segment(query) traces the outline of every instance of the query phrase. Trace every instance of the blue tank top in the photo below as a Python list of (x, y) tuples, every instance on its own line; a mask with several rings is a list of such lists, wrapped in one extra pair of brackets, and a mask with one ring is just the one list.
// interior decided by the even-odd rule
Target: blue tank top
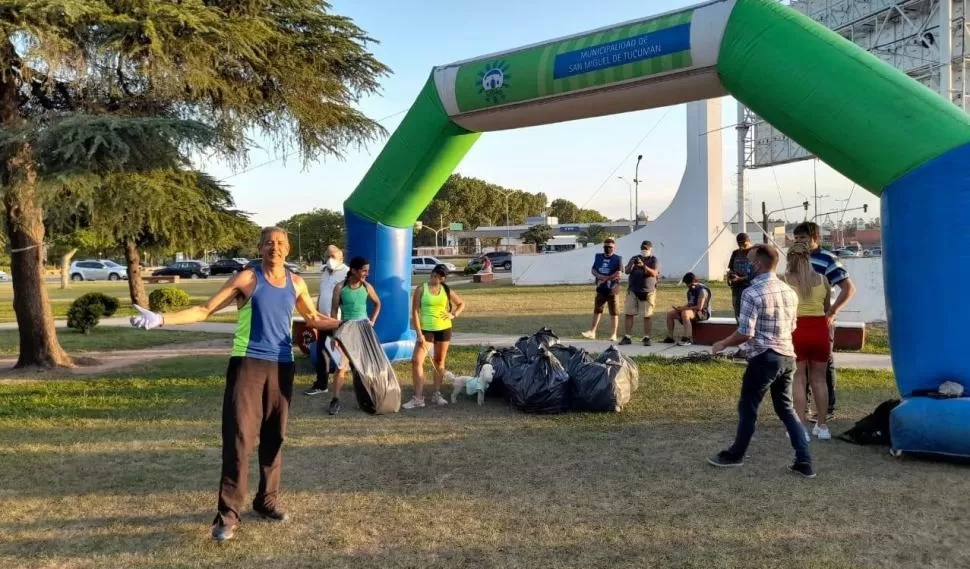
[(231, 356), (247, 357), (262, 360), (288, 363), (293, 361), (291, 323), (296, 300), (296, 292), (292, 282), (290, 271), (286, 269), (286, 281), (283, 287), (276, 287), (266, 280), (261, 269), (257, 267), (254, 271), (256, 278), (256, 286), (252, 295), (238, 313), (238, 318)]

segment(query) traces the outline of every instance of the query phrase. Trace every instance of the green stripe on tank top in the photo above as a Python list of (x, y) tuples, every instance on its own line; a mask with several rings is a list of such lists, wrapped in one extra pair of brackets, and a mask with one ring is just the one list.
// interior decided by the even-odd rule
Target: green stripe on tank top
[(232, 357), (245, 357), (248, 351), (251, 334), (253, 312), (251, 298), (238, 312), (237, 324), (233, 342), (233, 346), (231, 354)]

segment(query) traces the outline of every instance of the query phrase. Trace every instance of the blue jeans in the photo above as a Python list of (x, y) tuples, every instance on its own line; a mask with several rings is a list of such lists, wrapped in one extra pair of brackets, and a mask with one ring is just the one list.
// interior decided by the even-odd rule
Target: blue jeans
[(805, 428), (798, 419), (793, 407), (792, 392), (792, 384), (795, 367), (794, 358), (782, 355), (770, 350), (752, 358), (749, 362), (743, 377), (740, 399), (738, 405), (739, 421), (735, 442), (728, 451), (734, 457), (743, 458), (753, 436), (757, 420), (758, 410), (766, 392), (770, 391), (774, 410), (785, 426), (796, 455), (796, 462), (811, 463)]

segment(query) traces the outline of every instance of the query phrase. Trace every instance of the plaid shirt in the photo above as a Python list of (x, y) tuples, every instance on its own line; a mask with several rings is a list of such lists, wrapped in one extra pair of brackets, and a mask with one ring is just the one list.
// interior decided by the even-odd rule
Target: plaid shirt
[(750, 287), (745, 290), (742, 296), (738, 332), (751, 338), (746, 344), (745, 353), (751, 358), (770, 350), (784, 356), (795, 357), (792, 339), (792, 334), (796, 326), (798, 299), (797, 293), (785, 283), (778, 279), (774, 273), (767, 273), (754, 276)]

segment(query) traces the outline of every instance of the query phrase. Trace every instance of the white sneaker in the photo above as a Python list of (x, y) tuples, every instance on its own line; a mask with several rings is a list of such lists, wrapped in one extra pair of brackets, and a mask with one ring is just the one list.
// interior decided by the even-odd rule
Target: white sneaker
[(827, 425), (820, 426), (816, 425), (813, 429), (813, 435), (817, 436), (818, 440), (831, 440), (832, 436), (830, 430)]
[(424, 397), (420, 398), (413, 396), (409, 401), (402, 405), (403, 408), (411, 410), (412, 409), (424, 408), (426, 406)]
[(586, 338), (584, 339), (594, 340), (595, 338), (595, 332), (591, 330), (590, 331), (586, 331), (581, 333), (581, 337)]
[(433, 397), (433, 403), (440, 406), (441, 405), (447, 405), (448, 401), (442, 396), (440, 392), (436, 392)]
[(618, 339), (616, 335), (612, 335), (609, 339), (610, 342), (615, 343), (616, 343)]

